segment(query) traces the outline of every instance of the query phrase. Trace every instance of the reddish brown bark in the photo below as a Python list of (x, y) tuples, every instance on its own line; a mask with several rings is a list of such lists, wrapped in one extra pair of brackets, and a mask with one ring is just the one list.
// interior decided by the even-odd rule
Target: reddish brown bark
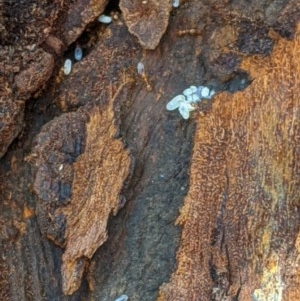
[[(300, 20), (300, 4), (299, 0), (277, 1), (262, 0), (242, 1), (199, 0), (181, 1), (179, 8), (171, 8), (171, 1), (154, 0), (146, 1), (116, 1), (96, 1), (92, 0), (32, 1), (6, 1), (0, 4), (0, 118), (0, 299), (21, 301), (34, 300), (113, 300), (125, 292), (131, 300), (156, 300), (159, 292), (161, 300), (247, 300), (251, 298), (270, 301), (273, 297), (294, 300), (299, 292), (297, 263), (299, 251), (299, 192), (299, 122), (299, 87), (299, 37), (295, 35), (295, 23)], [(218, 92), (213, 100), (202, 100), (188, 120), (183, 120), (177, 111), (167, 112), (166, 103), (191, 85), (206, 85)], [(114, 18), (111, 24), (99, 24), (97, 18), (104, 10)], [(73, 60), (72, 72), (65, 76), (62, 68), (66, 58)], [(78, 62), (73, 59), (75, 46), (83, 47), (83, 59)], [(144, 63), (145, 71), (141, 76), (136, 69), (138, 62)], [(119, 201), (126, 206), (115, 215)], [(127, 178), (129, 159), (133, 167)], [(176, 218), (182, 226), (175, 226)]]
[(255, 57), (243, 60), (242, 66), (252, 75), (253, 83), (243, 91), (234, 94), (222, 93), (215, 97), (211, 112), (205, 115), (195, 117), (197, 122), (191, 166), (189, 191), (177, 222), (184, 227), (177, 257), (178, 266), (169, 284), (162, 286), (160, 300), (233, 300), (250, 301), (285, 300), (294, 301), (298, 300), (300, 293), (299, 279), (300, 271), (298, 264), (299, 258), (299, 204), (300, 196), (299, 189), (300, 129), (299, 124), (300, 110), (300, 25), (293, 41), (278, 40), (270, 58)]

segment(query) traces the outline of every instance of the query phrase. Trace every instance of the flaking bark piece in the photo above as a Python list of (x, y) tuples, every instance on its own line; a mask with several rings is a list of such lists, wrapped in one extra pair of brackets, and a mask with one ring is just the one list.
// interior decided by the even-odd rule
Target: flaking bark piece
[(113, 107), (113, 99), (107, 104), (101, 104), (101, 108), (90, 104), (89, 108), (84, 107), (75, 112), (65, 113), (46, 124), (34, 140), (33, 152), (27, 158), (33, 165), (35, 172), (34, 190), (38, 197), (37, 214), (41, 232), (55, 243), (65, 248), (61, 270), (62, 274), (63, 292), (67, 295), (73, 294), (80, 286), (87, 259), (92, 257), (94, 253), (107, 239), (106, 229), (108, 218), (111, 213), (116, 214), (121, 204), (120, 192), (124, 181), (128, 176), (130, 164), (129, 152), (125, 150), (121, 140), (116, 139), (117, 129), (115, 122)]
[(300, 152), (300, 28), (299, 24), (293, 41), (279, 40), (270, 57), (258, 57), (246, 58), (241, 66), (249, 72), (254, 80), (245, 90), (234, 94), (224, 93), (215, 96), (211, 113), (196, 118), (196, 127), (191, 165), (189, 191), (177, 222), (184, 226), (180, 246), (177, 255), (177, 270), (172, 276), (171, 281), (161, 287), (158, 301), (181, 301), (262, 300), (281, 300), (298, 301), (300, 294), (299, 278), (300, 268), (296, 263), (299, 259), (299, 218)]
[(49, 79), (52, 73), (54, 66), (54, 59), (52, 55), (46, 52), (39, 48), (36, 52), (36, 56), (34, 60), (30, 63), (26, 69), (17, 74), (15, 78), (15, 82), (20, 93), (32, 93), (34, 92)]
[(56, 244), (63, 247), (65, 243), (64, 235), (66, 218), (61, 214), (53, 214), (58, 207), (66, 205), (70, 200), (72, 189), (72, 185), (74, 178), (74, 169), (73, 165), (80, 154), (84, 151), (85, 136), (85, 128), (88, 118), (88, 114), (82, 111), (65, 113), (45, 124), (42, 128), (40, 132), (35, 138), (33, 143), (34, 145), (32, 152), (26, 159), (32, 163), (35, 177), (33, 188), (38, 197), (37, 210), (38, 221), (41, 233)]
[(117, 132), (117, 129), (114, 123), (114, 115), (112, 107), (112, 102), (104, 110), (94, 109), (89, 113), (90, 119), (86, 126), (86, 138), (85, 151), (81, 154), (73, 165), (74, 171), (74, 179), (72, 187), (72, 196), (69, 204), (64, 208), (57, 210), (56, 215), (62, 213), (66, 216), (67, 222), (66, 232), (65, 236), (66, 240), (66, 247), (63, 257), (62, 271), (63, 285), (63, 290), (65, 294), (69, 295), (76, 291), (80, 285), (84, 266), (85, 258), (91, 258), (96, 250), (107, 240), (107, 230), (106, 230), (108, 218), (111, 213), (116, 214), (119, 208), (119, 198), (121, 189), (124, 181), (128, 175), (130, 164), (130, 157), (128, 151), (124, 149), (123, 143), (119, 140), (114, 138)]
[(138, 37), (140, 43), (144, 48), (149, 49), (155, 49), (158, 44), (168, 25), (169, 15), (172, 7), (171, 5), (171, 1), (161, 0), (120, 0), (120, 7), (129, 30), (133, 34)]

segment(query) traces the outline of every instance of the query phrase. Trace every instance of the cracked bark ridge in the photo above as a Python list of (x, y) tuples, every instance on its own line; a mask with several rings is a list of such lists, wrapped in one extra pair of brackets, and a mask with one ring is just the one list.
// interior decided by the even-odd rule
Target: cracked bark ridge
[(172, 6), (171, 1), (159, 0), (148, 0), (144, 1), (136, 0), (120, 0), (120, 8), (124, 16), (124, 18), (129, 30), (133, 35), (137, 36), (140, 43), (144, 48), (149, 49), (155, 49), (159, 43), (168, 25), (169, 17)]
[(39, 48), (36, 53), (36, 58), (32, 62), (28, 64), (27, 68), (15, 76), (15, 82), (18, 89), (20, 93), (32, 93), (34, 92), (49, 79), (52, 73), (54, 66), (54, 59), (52, 55), (46, 52)]
[(34, 163), (35, 177), (33, 189), (39, 198), (37, 206), (37, 215), (41, 233), (57, 245), (64, 246), (65, 242), (64, 236), (66, 219), (62, 214), (55, 214), (55, 210), (60, 206), (67, 204), (70, 200), (73, 178), (74, 180), (74, 170), (73, 163), (84, 150), (85, 130), (85, 125), (88, 119), (87, 114), (79, 111), (64, 114), (59, 117), (54, 119), (42, 127), (41, 131), (34, 140), (34, 147), (30, 157), (26, 158)]
[(258, 56), (245, 59), (241, 65), (251, 74), (254, 82), (244, 90), (234, 94), (222, 93), (215, 97), (212, 112), (204, 116), (198, 116), (196, 120), (196, 128), (190, 176), (190, 188), (177, 222), (183, 226), (181, 242), (177, 255), (178, 266), (169, 283), (161, 287), (158, 301), (173, 300), (204, 300), (241, 300), (245, 301), (256, 300), (284, 300), (295, 301), (299, 299), (300, 291), (299, 281), (300, 277), (299, 258), (299, 219), (298, 212), (300, 195), (299, 191), (300, 179), (300, 130), (299, 126), (300, 114), (300, 26), (297, 27), (294, 41), (277, 40), (271, 56), (262, 58)]
[(79, 0), (74, 3), (70, 8), (65, 22), (63, 28), (64, 26), (64, 35), (67, 45), (69, 45), (76, 40), (85, 29), (87, 25), (96, 19), (104, 10), (108, 0)]
[(95, 109), (90, 114), (90, 119), (86, 126), (86, 142), (84, 154), (83, 152), (74, 164), (74, 179), (71, 199), (69, 204), (64, 208), (59, 209), (58, 212), (62, 212), (67, 217), (66, 240), (66, 249), (63, 255), (62, 273), (63, 281), (63, 290), (65, 294), (72, 294), (79, 286), (81, 282), (81, 276), (84, 269), (83, 258), (91, 258), (96, 250), (107, 240), (107, 232), (106, 230), (108, 218), (111, 213), (116, 214), (120, 206), (120, 201), (119, 199), (122, 186), (129, 173), (130, 163), (130, 157), (128, 151), (124, 149), (123, 143), (119, 140), (114, 138), (117, 133), (114, 117), (112, 100), (104, 110)]
[(54, 64), (53, 58), (38, 45), (42, 45), (48, 33), (53, 31), (53, 25), (60, 14), (61, 9), (58, 3), (54, 3), (46, 1), (7, 1), (1, 1), (0, 8), (0, 68), (1, 72), (0, 77), (0, 150), (0, 157), (2, 157), (13, 140), (19, 133), (22, 129), (23, 125), (24, 105), (25, 101), (49, 79), (51, 75)]
[[(21, 60), (10, 61), (9, 54), (9, 50), (4, 48), (0, 50), (0, 54), (3, 55), (3, 61), (0, 65), (3, 72), (0, 77), (0, 115), (1, 119), (0, 124), (0, 158), (6, 153), (7, 149), (11, 143), (17, 136), (23, 127), (24, 108), (26, 99), (29, 98), (30, 94), (38, 90), (51, 76), (54, 65), (54, 60), (52, 56), (39, 48), (33, 51), (23, 51), (23, 63)], [(24, 70), (20, 71), (20, 65), (24, 63), (26, 67)], [(12, 74), (16, 74), (13, 81)], [(14, 88), (14, 84), (17, 88), (17, 92)]]
[(24, 100), (14, 100), (9, 91), (9, 95), (7, 98), (1, 97), (0, 100), (0, 142), (1, 140), (0, 147), (0, 158), (6, 153), (7, 149), (10, 144), (20, 132), (23, 126), (24, 104)]
[(123, 183), (129, 174), (130, 160), (129, 153), (125, 150), (122, 142), (114, 137), (118, 133), (115, 123), (112, 100), (105, 108), (93, 107), (89, 109), (84, 108), (72, 113), (66, 113), (55, 119), (45, 126), (37, 138), (34, 150), (29, 159), (34, 160), (37, 169), (34, 188), (40, 200), (38, 213), (41, 227), (43, 232), (56, 243), (65, 246), (62, 267), (63, 290), (66, 295), (71, 295), (79, 288), (86, 262), (86, 258), (91, 258), (96, 250), (107, 240), (106, 226), (110, 213), (116, 214), (120, 206), (120, 193)]
[[(64, 111), (72, 111), (80, 106), (86, 105), (94, 100), (101, 99), (107, 91), (107, 87), (112, 84), (113, 90), (117, 88), (123, 80), (124, 74), (128, 79), (135, 76), (136, 72), (134, 69), (128, 67), (135, 65), (138, 52), (136, 45), (132, 36), (128, 31), (125, 25), (119, 26), (112, 25), (110, 30), (104, 30), (101, 38), (91, 53), (89, 53), (88, 59), (83, 59), (78, 63), (73, 65), (71, 74), (63, 80), (55, 96), (57, 105)], [(123, 59), (126, 53), (126, 60)], [(124, 42), (120, 43), (120, 40), (124, 40)], [(129, 90), (126, 86), (125, 90)]]

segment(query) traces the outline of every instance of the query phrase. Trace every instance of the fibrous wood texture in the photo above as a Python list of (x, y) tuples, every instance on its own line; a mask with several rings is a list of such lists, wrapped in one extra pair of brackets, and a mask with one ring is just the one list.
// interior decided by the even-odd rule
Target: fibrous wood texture
[(159, 301), (172, 300), (199, 300), (203, 301), (216, 300), (266, 301), (275, 300), (299, 301), (300, 291), (299, 245), (300, 165), (300, 129), (299, 125), (300, 107), (300, 26), (293, 41), (278, 40), (271, 57), (256, 57), (245, 59), (242, 64), (243, 68), (250, 72), (253, 82), (244, 91), (233, 94), (222, 93), (215, 97), (211, 113), (204, 116), (198, 116), (196, 120), (196, 128), (190, 175), (190, 188), (177, 222), (184, 226), (177, 258), (178, 266), (169, 283), (161, 287)]
[[(36, 139), (36, 146), (32, 155), (37, 166), (36, 178), (34, 188), (41, 201), (39, 213), (41, 225), (45, 225), (44, 234), (58, 244), (63, 245), (65, 249), (62, 260), (62, 271), (63, 292), (68, 295), (74, 293), (80, 285), (85, 266), (86, 258), (91, 258), (95, 252), (107, 239), (107, 223), (110, 213), (116, 214), (122, 203), (120, 193), (123, 183), (128, 175), (130, 164), (129, 152), (125, 150), (121, 141), (115, 138), (117, 128), (114, 122), (113, 104), (112, 99), (105, 108), (94, 107), (88, 112), (79, 111), (75, 113), (67, 113), (54, 120), (43, 129)], [(77, 152), (78, 157), (73, 164), (69, 157)], [(46, 222), (49, 218), (52, 222)], [(65, 132), (61, 132), (62, 128)]]
[[(128, 295), (130, 301), (156, 301), (161, 284), (168, 282), (176, 268), (176, 252), (179, 248), (178, 269), (160, 297), (178, 300), (241, 301), (253, 299), (296, 298), (298, 286), (295, 258), (299, 253), (299, 243), (297, 211), (298, 197), (295, 187), (300, 184), (297, 176), (297, 117), (293, 124), (291, 115), (297, 115), (296, 89), (292, 70), (297, 71), (290, 52), (295, 42), (279, 41), (294, 38), (296, 21), (300, 19), (300, 2), (296, 0), (200, 0), (180, 1), (179, 8), (171, 8), (171, 1), (131, 1), (59, 0), (1, 1), (0, 9), (0, 220), (0, 300), (7, 301), (96, 301), (111, 301), (123, 294)], [(177, 111), (166, 111), (166, 104), (190, 85), (204, 85), (217, 91), (216, 99), (202, 100), (188, 120), (183, 120)], [(129, 150), (134, 163), (121, 195), (121, 204), (126, 203), (116, 216), (106, 217), (110, 213), (114, 214), (127, 164), (128, 155)], [(113, 18), (111, 24), (101, 24), (96, 19), (103, 10)], [(180, 218), (183, 227), (174, 224), (191, 183), (191, 188)], [(66, 59), (72, 59), (72, 71), (67, 77), (62, 69)], [(283, 68), (277, 48), (287, 48), (283, 62), (292, 61)], [(84, 57), (79, 62), (74, 59), (75, 47), (82, 47)], [(191, 182), (188, 175), (195, 137)], [(136, 68), (139, 62), (144, 63), (144, 74), (139, 74)], [(249, 85), (253, 87), (236, 95), (223, 93), (240, 91)], [(280, 79), (286, 77), (289, 65), (291, 82)], [(269, 86), (275, 87), (271, 101)], [(244, 57), (262, 55), (250, 61)], [(252, 80), (241, 67), (251, 72)], [(124, 6), (131, 8), (131, 12), (123, 11)], [(113, 134), (113, 123), (119, 131)], [(112, 181), (114, 186), (102, 187)], [(112, 161), (110, 149), (117, 161)], [(108, 239), (97, 249), (107, 235)], [(283, 185), (289, 181), (290, 189)], [(275, 55), (269, 58), (275, 48)]]
[(114, 138), (116, 134), (117, 129), (114, 123), (114, 116), (112, 107), (112, 102), (102, 113), (99, 109), (92, 113), (86, 129), (87, 135), (87, 139), (84, 153), (78, 159), (74, 165), (75, 172), (73, 186), (73, 192), (70, 203), (67, 207), (62, 209), (63, 214), (67, 216), (66, 241), (66, 249), (63, 255), (62, 275), (63, 277), (63, 289), (65, 294), (71, 294), (80, 286), (82, 274), (84, 270), (83, 261), (84, 257), (91, 258), (96, 250), (107, 240), (107, 230), (106, 230), (108, 218), (111, 213), (116, 214), (121, 206), (120, 192), (124, 182), (129, 172), (130, 162), (129, 153), (125, 150), (121, 141)]
[(20, 93), (30, 93), (34, 92), (46, 82), (51, 77), (54, 66), (54, 59), (52, 55), (40, 49), (35, 54), (36, 56), (34, 61), (30, 63), (28, 67), (20, 73), (16, 75), (15, 80), (16, 85)]

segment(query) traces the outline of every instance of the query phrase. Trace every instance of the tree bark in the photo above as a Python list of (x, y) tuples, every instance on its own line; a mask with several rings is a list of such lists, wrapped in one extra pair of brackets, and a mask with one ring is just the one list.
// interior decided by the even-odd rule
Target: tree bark
[[(120, 0), (120, 9), (116, 1), (43, 1), (17, 4), (11, 1), (0, 4), (1, 73), (0, 92), (0, 213), (0, 300), (114, 300), (123, 293), (131, 300), (246, 301), (298, 301), (300, 293), (299, 270), (300, 235), (299, 229), (300, 145), (299, 113), (300, 77), (300, 1), (184, 1), (176, 8), (171, 8), (171, 2), (159, 0), (136, 1)], [(217, 94), (196, 104), (185, 121), (177, 111), (166, 111), (166, 103), (192, 85), (206, 86)], [(112, 24), (100, 24), (96, 18), (104, 12), (113, 16)], [(63, 74), (63, 63), (68, 57), (74, 61), (70, 75)], [(84, 58), (77, 62), (72, 58), (75, 46), (82, 46)], [(143, 62), (144, 70), (137, 72), (136, 65)]]

